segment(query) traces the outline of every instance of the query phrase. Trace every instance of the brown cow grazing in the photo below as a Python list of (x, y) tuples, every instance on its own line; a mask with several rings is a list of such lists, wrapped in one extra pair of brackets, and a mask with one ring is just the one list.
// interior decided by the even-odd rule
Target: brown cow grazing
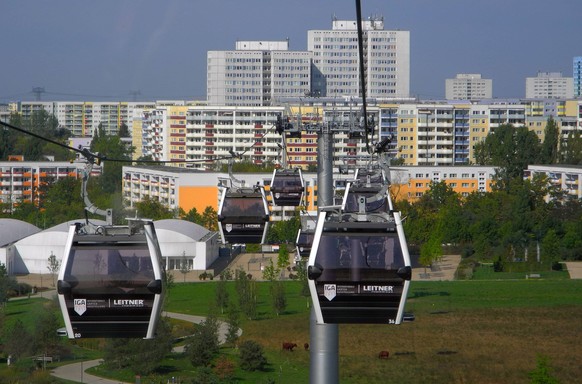
[(308, 351), (309, 349), (309, 344), (308, 343), (304, 343), (304, 347), (305, 351)]
[(282, 349), (285, 350), (291, 351), (291, 353), (296, 346), (297, 348), (297, 344), (288, 342), (284, 342), (282, 345)]
[(389, 352), (387, 351), (380, 351), (379, 356), (380, 359), (388, 359), (389, 357)]

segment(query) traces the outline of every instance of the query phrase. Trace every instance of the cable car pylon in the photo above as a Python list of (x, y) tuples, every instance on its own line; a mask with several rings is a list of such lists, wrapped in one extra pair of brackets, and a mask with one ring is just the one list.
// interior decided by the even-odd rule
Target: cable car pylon
[[(288, 118), (284, 123), (282, 117), (278, 116), (276, 126), (276, 130), (281, 136), (281, 142), (280, 146), (282, 153), (282, 168), (274, 169), (270, 185), (270, 192), (273, 205), (280, 206), (296, 207), (301, 205), (305, 194), (305, 183), (302, 174), (301, 168), (290, 168), (288, 160), (286, 139), (288, 134), (292, 138), (301, 138), (301, 123), (296, 126), (288, 122)], [(301, 117), (299, 114), (297, 121), (301, 122)]]

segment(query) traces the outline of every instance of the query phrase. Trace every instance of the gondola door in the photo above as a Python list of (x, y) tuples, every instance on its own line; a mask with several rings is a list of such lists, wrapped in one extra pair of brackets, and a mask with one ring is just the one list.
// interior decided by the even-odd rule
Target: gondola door
[(141, 338), (150, 339), (154, 337), (161, 310), (163, 298), (161, 255), (153, 223), (146, 221), (142, 233), (100, 234), (87, 235), (77, 233), (77, 225), (71, 226), (58, 279), (58, 296), (67, 332), (69, 338)]

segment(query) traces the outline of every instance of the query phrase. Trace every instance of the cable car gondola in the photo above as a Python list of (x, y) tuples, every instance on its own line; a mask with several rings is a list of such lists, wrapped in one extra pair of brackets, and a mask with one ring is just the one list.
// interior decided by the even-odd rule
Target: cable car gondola
[(299, 229), (296, 241), (296, 251), (299, 256), (303, 258), (308, 258), (310, 254), (313, 242), (315, 232), (311, 229)]
[(154, 337), (163, 301), (163, 291), (161, 261), (161, 254), (153, 223), (145, 220), (132, 220), (128, 226), (98, 226), (94, 234), (85, 233), (82, 225), (78, 224), (71, 225), (58, 278), (57, 290), (68, 338), (141, 338), (150, 339)]
[(230, 187), (225, 188), (222, 194), (218, 213), (219, 229), (224, 243), (241, 244), (249, 244), (264, 243), (268, 229), (269, 215), (269, 211), (263, 188), (257, 186), (254, 188), (238, 188), (234, 189)]
[(270, 190), (273, 202), (276, 206), (299, 206), (301, 203), (305, 189), (303, 177), (300, 169), (274, 169), (270, 186)]
[[(318, 323), (337, 323), (400, 324), (403, 318), (403, 313), (411, 275), (411, 263), (399, 213), (392, 210), (389, 197), (384, 195), (385, 202), (380, 203), (388, 209), (373, 209), (368, 204), (368, 197), (361, 194), (358, 198), (359, 211), (355, 212), (344, 209), (338, 213), (324, 210), (319, 215), (312, 247), (308, 263), (308, 281)], [(350, 186), (346, 191), (347, 196), (350, 192)], [(378, 193), (378, 185), (374, 193)]]

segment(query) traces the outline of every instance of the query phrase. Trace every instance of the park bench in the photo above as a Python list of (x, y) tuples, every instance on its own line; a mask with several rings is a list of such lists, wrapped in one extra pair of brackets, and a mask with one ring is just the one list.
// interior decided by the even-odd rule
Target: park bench
[(526, 279), (541, 278), (541, 275), (538, 273), (533, 273), (529, 274), (526, 274)]

